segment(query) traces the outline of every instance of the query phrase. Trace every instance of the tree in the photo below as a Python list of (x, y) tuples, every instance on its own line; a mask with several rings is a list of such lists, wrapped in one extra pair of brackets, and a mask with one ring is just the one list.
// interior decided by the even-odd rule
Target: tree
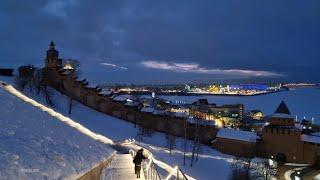
[(50, 73), (44, 70), (45, 69), (40, 69), (35, 67), (32, 65), (28, 65), (24, 66), (20, 66), (18, 69), (19, 73), (19, 76), (15, 79), (17, 87), (22, 91), (24, 91), (25, 87), (29, 87), (29, 92), (33, 93), (32, 89), (36, 89), (36, 95), (42, 95), (45, 99), (47, 103), (48, 104), (52, 106), (53, 105), (52, 96), (52, 92), (47, 86), (45, 79), (48, 75), (46, 74)]
[(171, 123), (170, 118), (166, 118), (165, 121), (166, 122), (165, 127), (166, 129), (165, 134), (167, 146), (170, 152), (170, 155), (172, 155), (172, 149), (175, 147), (176, 143), (176, 138), (173, 134), (175, 130)]
[[(191, 119), (194, 124), (194, 134), (192, 148), (192, 153), (190, 165), (192, 167), (194, 163), (194, 162), (198, 160), (198, 155), (202, 148), (201, 146), (200, 139), (202, 131), (201, 133), (200, 129), (201, 123), (201, 119), (197, 118), (195, 115), (195, 109), (192, 108), (190, 112), (191, 112)], [(196, 110), (197, 112), (197, 109)]]
[(152, 137), (153, 133), (154, 132), (150, 129), (146, 128), (142, 126), (139, 126), (139, 128), (137, 134), (137, 138), (139, 141), (143, 141), (145, 137)]
[(244, 167), (244, 163), (242, 159), (238, 156), (236, 156), (235, 158), (234, 156), (233, 164), (231, 166), (231, 170), (229, 175), (229, 179), (232, 180), (249, 180), (251, 179), (250, 175), (247, 171), (247, 168)]
[(200, 139), (200, 122), (201, 120), (197, 118), (193, 118), (195, 124), (195, 128), (193, 141), (192, 146), (192, 153), (190, 165), (192, 167), (197, 158), (198, 154), (201, 148), (199, 147), (201, 146)]
[[(63, 61), (63, 65), (64, 69), (72, 71), (73, 74), (77, 76), (80, 76), (81, 75), (81, 71), (80, 68), (81, 64), (79, 60), (68, 58), (70, 59), (64, 60)], [(71, 95), (69, 95), (68, 98), (68, 114), (71, 114), (72, 110), (73, 102), (74, 97)]]
[(68, 100), (68, 106), (69, 104), (68, 109), (68, 114), (70, 115), (72, 110), (72, 106), (73, 102), (72, 104), (73, 100), (69, 95)]
[(187, 144), (187, 119), (184, 119), (184, 136), (183, 149), (184, 153), (183, 154), (183, 164), (185, 167), (186, 162), (186, 158)]
[(166, 139), (167, 145), (169, 149), (170, 155), (172, 155), (172, 150), (176, 145), (176, 137), (174, 135), (167, 133), (166, 134)]
[(255, 169), (253, 175), (252, 174), (253, 179), (260, 179), (269, 180), (274, 179), (276, 178), (277, 170), (277, 165), (276, 163), (272, 164), (271, 165), (269, 161), (273, 161), (274, 162), (273, 160), (264, 160), (258, 163), (257, 164)]
[(29, 86), (30, 90), (32, 89), (32, 84), (34, 75), (36, 68), (32, 65), (26, 65), (24, 66), (20, 66), (18, 69), (19, 75), (15, 80), (16, 86), (22, 91), (24, 91), (25, 87)]

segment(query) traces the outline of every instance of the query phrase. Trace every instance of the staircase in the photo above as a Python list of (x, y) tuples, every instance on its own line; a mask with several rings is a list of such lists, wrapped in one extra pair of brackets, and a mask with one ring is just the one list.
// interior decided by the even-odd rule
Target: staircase
[[(133, 159), (131, 155), (132, 154), (116, 154), (109, 165), (104, 169), (101, 175), (101, 180), (130, 180), (137, 179), (134, 170), (134, 166)], [(145, 179), (144, 176), (143, 170), (141, 169), (140, 175), (140, 179), (143, 180)]]

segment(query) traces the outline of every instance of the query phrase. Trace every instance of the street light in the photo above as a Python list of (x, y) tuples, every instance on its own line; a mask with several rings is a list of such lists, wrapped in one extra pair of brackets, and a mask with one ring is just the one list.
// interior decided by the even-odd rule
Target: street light
[(298, 171), (297, 170), (295, 177), (294, 175), (294, 180), (301, 180), (300, 176), (300, 172)]

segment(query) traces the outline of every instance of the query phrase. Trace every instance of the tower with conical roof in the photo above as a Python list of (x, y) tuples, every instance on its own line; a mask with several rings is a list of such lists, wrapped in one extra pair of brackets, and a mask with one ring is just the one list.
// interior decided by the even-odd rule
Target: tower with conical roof
[(58, 52), (55, 48), (55, 45), (53, 41), (52, 40), (49, 46), (49, 50), (48, 48), (45, 61), (45, 67), (49, 68), (53, 68), (56, 69), (61, 68), (62, 64), (62, 60), (60, 59), (59, 58), (59, 50)]
[(283, 100), (278, 107), (275, 112), (271, 117), (268, 125), (264, 126), (262, 130), (262, 141), (264, 145), (265, 155), (270, 158), (274, 158), (280, 161), (287, 162), (285, 161), (292, 162), (299, 162), (303, 161), (301, 138), (301, 130), (295, 126), (295, 122), (285, 102)]
[(281, 101), (280, 105), (278, 107), (275, 112), (272, 116), (270, 120), (270, 125), (273, 126), (294, 126), (295, 124), (294, 118), (291, 114), (287, 106), (284, 101)]

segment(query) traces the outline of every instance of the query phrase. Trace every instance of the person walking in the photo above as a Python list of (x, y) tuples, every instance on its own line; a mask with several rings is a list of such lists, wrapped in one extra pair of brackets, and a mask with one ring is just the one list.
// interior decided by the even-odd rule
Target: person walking
[(142, 148), (139, 150), (138, 151), (134, 158), (133, 162), (135, 165), (135, 173), (137, 176), (137, 178), (140, 178), (141, 164), (143, 159), (147, 159), (146, 158), (143, 154), (143, 150)]

